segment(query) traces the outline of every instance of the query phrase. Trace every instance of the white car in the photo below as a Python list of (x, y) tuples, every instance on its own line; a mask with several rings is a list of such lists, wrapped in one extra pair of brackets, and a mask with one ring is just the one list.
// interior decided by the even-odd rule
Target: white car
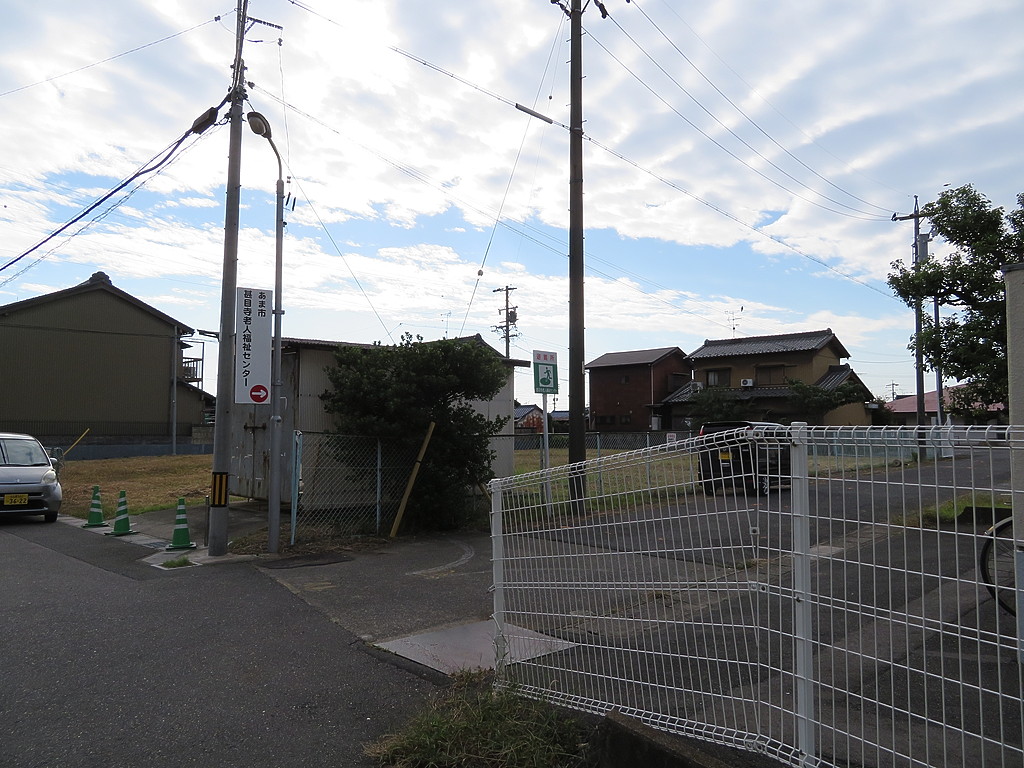
[(62, 490), (54, 463), (38, 440), (28, 435), (0, 432), (0, 515), (43, 515), (45, 522), (55, 522), (62, 502)]

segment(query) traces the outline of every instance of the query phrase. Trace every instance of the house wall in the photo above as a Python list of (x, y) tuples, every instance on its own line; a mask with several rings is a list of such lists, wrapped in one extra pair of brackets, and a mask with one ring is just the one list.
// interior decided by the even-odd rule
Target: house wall
[[(26, 307), (0, 317), (0, 343), (5, 361), (0, 376), (0, 428), (55, 435), (77, 433), (89, 426), (92, 434), (170, 434), (172, 370), (180, 364), (180, 349), (173, 328), (144, 310), (103, 291), (92, 291)], [(184, 426), (202, 422), (202, 407), (197, 394), (178, 389), (178, 423)]]
[(589, 369), (590, 408), (592, 428), (598, 431), (645, 431), (652, 428), (651, 418), (654, 413), (651, 406), (662, 401), (674, 390), (672, 374), (690, 375), (690, 367), (686, 359), (679, 355), (671, 354), (651, 364), (596, 367)]
[(863, 403), (850, 403), (827, 413), (823, 420), (823, 426), (856, 426), (867, 425), (871, 423), (871, 417), (869, 412), (865, 407)]
[(816, 353), (807, 352), (772, 355), (757, 355), (745, 357), (702, 358), (695, 367), (694, 380), (708, 385), (707, 371), (727, 369), (730, 373), (730, 387), (739, 387), (742, 379), (753, 379), (756, 386), (782, 386), (784, 381), (765, 380), (768, 369), (774, 369), (781, 365), (784, 369), (784, 378), (811, 383), (817, 381), (828, 372), (829, 366), (840, 364), (840, 359), (830, 348)]

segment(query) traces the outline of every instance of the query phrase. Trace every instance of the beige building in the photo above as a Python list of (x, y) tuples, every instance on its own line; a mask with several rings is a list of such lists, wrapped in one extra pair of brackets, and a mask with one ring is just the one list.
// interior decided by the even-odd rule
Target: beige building
[[(334, 431), (335, 427), (332, 416), (325, 410), (321, 395), (332, 387), (325, 369), (336, 365), (335, 350), (340, 346), (352, 346), (372, 349), (374, 345), (310, 339), (284, 338), (282, 342), (282, 384), (287, 405), (282, 410), (283, 452), (286, 457), (282, 480), (282, 502), (290, 502), (293, 480), (294, 432), (319, 433)], [(269, 476), (269, 430), (271, 404), (233, 405), (232, 410), (232, 454), (235, 464), (231, 469), (232, 479), (230, 493), (256, 499), (266, 499)], [(472, 406), (489, 419), (507, 417), (503, 438), (493, 441), (496, 457), (492, 467), (497, 477), (514, 474), (514, 368), (528, 366), (527, 361), (507, 360), (508, 376), (505, 386), (491, 401), (473, 401)], [(471, 338), (493, 350), (478, 334)]]

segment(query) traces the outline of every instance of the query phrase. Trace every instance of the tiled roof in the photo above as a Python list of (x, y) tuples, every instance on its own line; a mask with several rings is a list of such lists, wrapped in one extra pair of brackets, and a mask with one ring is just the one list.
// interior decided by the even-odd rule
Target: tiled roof
[[(745, 387), (723, 387), (715, 390), (726, 400), (741, 401), (756, 399), (775, 398), (786, 398), (790, 396), (791, 391), (789, 386), (779, 386)], [(667, 404), (679, 404), (689, 402), (703, 389), (698, 382), (689, 382), (668, 396), (662, 403)]]
[(848, 364), (830, 366), (828, 372), (819, 379), (815, 385), (828, 391), (833, 391), (854, 375), (852, 369)]
[[(885, 407), (895, 413), (916, 414), (917, 410), (917, 400), (916, 395), (904, 395), (893, 401), (885, 403)], [(924, 409), (926, 413), (936, 413), (938, 398), (936, 391), (924, 392)], [(945, 406), (951, 403), (953, 391), (963, 386), (962, 384), (943, 386), (943, 402)], [(985, 407), (986, 410), (996, 412), (1004, 410), (1004, 404), (991, 404)]]
[(96, 272), (87, 280), (73, 287), (12, 303), (0, 307), (0, 313), (7, 314), (20, 310), (77, 295), (94, 291), (105, 291), (131, 304), (168, 324), (177, 328), (181, 335), (189, 335), (195, 332), (193, 328), (164, 313), (113, 285), (108, 275), (103, 272)]
[(837, 345), (839, 357), (849, 357), (849, 353), (838, 340), (830, 328), (823, 330), (799, 333), (714, 340), (706, 340), (702, 346), (690, 354), (691, 359), (698, 359), (794, 352), (813, 351), (824, 348), (830, 343)]
[(701, 383), (694, 381), (688, 381), (687, 383), (666, 397), (663, 403), (680, 403), (689, 402), (695, 394), (703, 389)]
[[(287, 337), (282, 339), (285, 346), (305, 348), (314, 348), (333, 349), (341, 346), (371, 349), (378, 345), (374, 344), (301, 338)], [(485, 341), (477, 334), (473, 336), (460, 337), (454, 340), (466, 342), (475, 342), (492, 351), (508, 364), (517, 367), (530, 367), (530, 361), (518, 359), (507, 359)], [(427, 344), (434, 343), (428, 340)]]
[(540, 414), (541, 410), (537, 405), (523, 405), (515, 407), (514, 418), (518, 421), (530, 413), (535, 410)]
[(685, 353), (678, 347), (663, 348), (607, 353), (586, 364), (584, 368), (623, 366), (652, 364), (673, 353), (677, 353), (685, 357)]

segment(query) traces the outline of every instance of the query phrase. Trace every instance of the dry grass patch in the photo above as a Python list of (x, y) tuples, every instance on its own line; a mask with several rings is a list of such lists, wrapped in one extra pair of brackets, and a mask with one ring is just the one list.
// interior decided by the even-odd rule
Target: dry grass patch
[(65, 462), (60, 475), (64, 496), (61, 512), (84, 519), (88, 517), (94, 486), (99, 485), (104, 517), (113, 517), (116, 513), (119, 491), (125, 490), (130, 513), (137, 514), (151, 510), (174, 508), (179, 498), (185, 498), (186, 505), (202, 504), (209, 493), (211, 476), (211, 458), (208, 454), (179, 456), (141, 457), (79, 461), (69, 460)]

